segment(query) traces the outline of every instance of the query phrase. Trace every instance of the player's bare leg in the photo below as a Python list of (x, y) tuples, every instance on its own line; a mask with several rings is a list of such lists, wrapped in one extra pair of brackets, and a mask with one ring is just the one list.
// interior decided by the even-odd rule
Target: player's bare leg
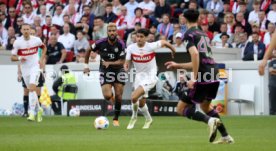
[(145, 123), (143, 127), (143, 129), (148, 129), (151, 125), (153, 121), (150, 114), (148, 110), (148, 107), (146, 103), (146, 98), (141, 98), (139, 101), (139, 106), (140, 110), (146, 119)]
[(123, 93), (124, 85), (120, 83), (114, 83), (115, 99), (115, 114), (113, 120), (113, 126), (119, 126), (119, 116), (121, 111), (122, 97)]
[(115, 102), (115, 96), (113, 94), (112, 89), (112, 85), (110, 84), (105, 84), (101, 86), (103, 95), (105, 99), (106, 100), (110, 101), (113, 105)]
[[(218, 131), (220, 132), (222, 137), (216, 141), (212, 143), (217, 144), (230, 144), (234, 143), (234, 139), (228, 134), (226, 129), (220, 118), (219, 114), (213, 109), (210, 106), (211, 101), (209, 101), (205, 100), (204, 102), (200, 104), (200, 106), (203, 112), (207, 114), (207, 115), (216, 119), (219, 119), (219, 122), (217, 126)], [(213, 137), (215, 137), (214, 135)]]
[(139, 104), (138, 102), (140, 97), (145, 93), (143, 88), (140, 85), (138, 88), (134, 90), (131, 97), (132, 107), (132, 116), (130, 121), (127, 127), (127, 129), (133, 129), (135, 124), (137, 120), (138, 108), (138, 104)]

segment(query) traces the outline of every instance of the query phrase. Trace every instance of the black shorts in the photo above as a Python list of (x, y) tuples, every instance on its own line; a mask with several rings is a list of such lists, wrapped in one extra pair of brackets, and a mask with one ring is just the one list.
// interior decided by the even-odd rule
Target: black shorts
[[(42, 72), (39, 77), (38, 83), (37, 87), (42, 87), (44, 85), (45, 81), (44, 76), (43, 77)], [(26, 84), (25, 83), (23, 77), (22, 80), (22, 84), (23, 88), (27, 88)]]
[(191, 104), (202, 103), (204, 100), (211, 101), (216, 98), (216, 97), (220, 82), (218, 81), (215, 81), (211, 82), (196, 82), (194, 86), (194, 89), (188, 91), (188, 95), (187, 96), (184, 92), (182, 95), (181, 100), (182, 101), (186, 103)]
[(106, 84), (110, 84), (113, 85), (115, 83), (119, 83), (124, 85), (127, 79), (126, 80), (127, 74), (122, 68), (121, 70), (113, 71), (115, 70), (111, 71), (113, 70), (107, 71), (101, 71), (100, 74), (100, 84), (102, 85)]

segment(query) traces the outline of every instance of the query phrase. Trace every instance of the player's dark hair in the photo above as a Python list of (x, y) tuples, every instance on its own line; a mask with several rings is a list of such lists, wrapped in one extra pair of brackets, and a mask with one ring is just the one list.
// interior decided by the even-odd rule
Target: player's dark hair
[(107, 2), (106, 7), (113, 7), (113, 4), (112, 3), (108, 3)]
[(198, 20), (199, 14), (198, 10), (190, 9), (188, 9), (188, 10), (184, 12), (184, 16), (188, 22), (192, 23), (196, 23)]
[(135, 15), (137, 11), (140, 10), (143, 15), (143, 9), (139, 7), (137, 7), (134, 11)]
[(96, 16), (94, 19), (94, 20), (99, 19), (103, 21), (104, 20), (102, 16)]
[(143, 34), (146, 38), (149, 34), (149, 31), (146, 29), (139, 29), (137, 32), (137, 34)]

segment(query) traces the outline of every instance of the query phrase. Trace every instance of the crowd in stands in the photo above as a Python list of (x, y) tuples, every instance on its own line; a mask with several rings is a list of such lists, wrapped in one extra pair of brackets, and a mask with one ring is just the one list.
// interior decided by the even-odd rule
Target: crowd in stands
[[(36, 32), (36, 36), (40, 37), (47, 46), (47, 64), (53, 64), (72, 61), (83, 62), (85, 51), (89, 45), (99, 39), (107, 36), (107, 24), (113, 22), (117, 24), (119, 38), (123, 39), (127, 45), (136, 42), (136, 31), (141, 28), (147, 28), (151, 31), (147, 41), (152, 42), (161, 39), (165, 39), (171, 42), (176, 47), (185, 47), (181, 42), (187, 28), (185, 19), (182, 14), (186, 9), (197, 9), (200, 11), (199, 26), (208, 36), (213, 47), (222, 48), (241, 48), (242, 60), (253, 60), (253, 55), (257, 53), (258, 59), (262, 59), (263, 55), (271, 40), (271, 36), (275, 29), (276, 17), (276, 0), (8, 0), (0, 0), (0, 44), (3, 49), (10, 50), (15, 39), (21, 35), (20, 29), (22, 24), (29, 23)], [(96, 54), (91, 53), (91, 61), (95, 61), (99, 60)]]

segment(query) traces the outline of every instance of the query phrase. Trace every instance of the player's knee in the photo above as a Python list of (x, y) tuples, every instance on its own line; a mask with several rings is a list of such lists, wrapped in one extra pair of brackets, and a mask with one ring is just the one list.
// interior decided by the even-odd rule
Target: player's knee
[(31, 84), (28, 89), (30, 93), (31, 92), (36, 92), (36, 86), (32, 84)]
[(138, 100), (138, 98), (136, 96), (132, 94), (131, 99), (132, 103), (136, 103)]
[(112, 98), (112, 94), (104, 94), (105, 101), (106, 100), (110, 100)]
[(29, 90), (26, 88), (24, 88), (24, 96), (28, 96)]
[(147, 101), (139, 101), (139, 107), (141, 108), (145, 106), (146, 102)]

